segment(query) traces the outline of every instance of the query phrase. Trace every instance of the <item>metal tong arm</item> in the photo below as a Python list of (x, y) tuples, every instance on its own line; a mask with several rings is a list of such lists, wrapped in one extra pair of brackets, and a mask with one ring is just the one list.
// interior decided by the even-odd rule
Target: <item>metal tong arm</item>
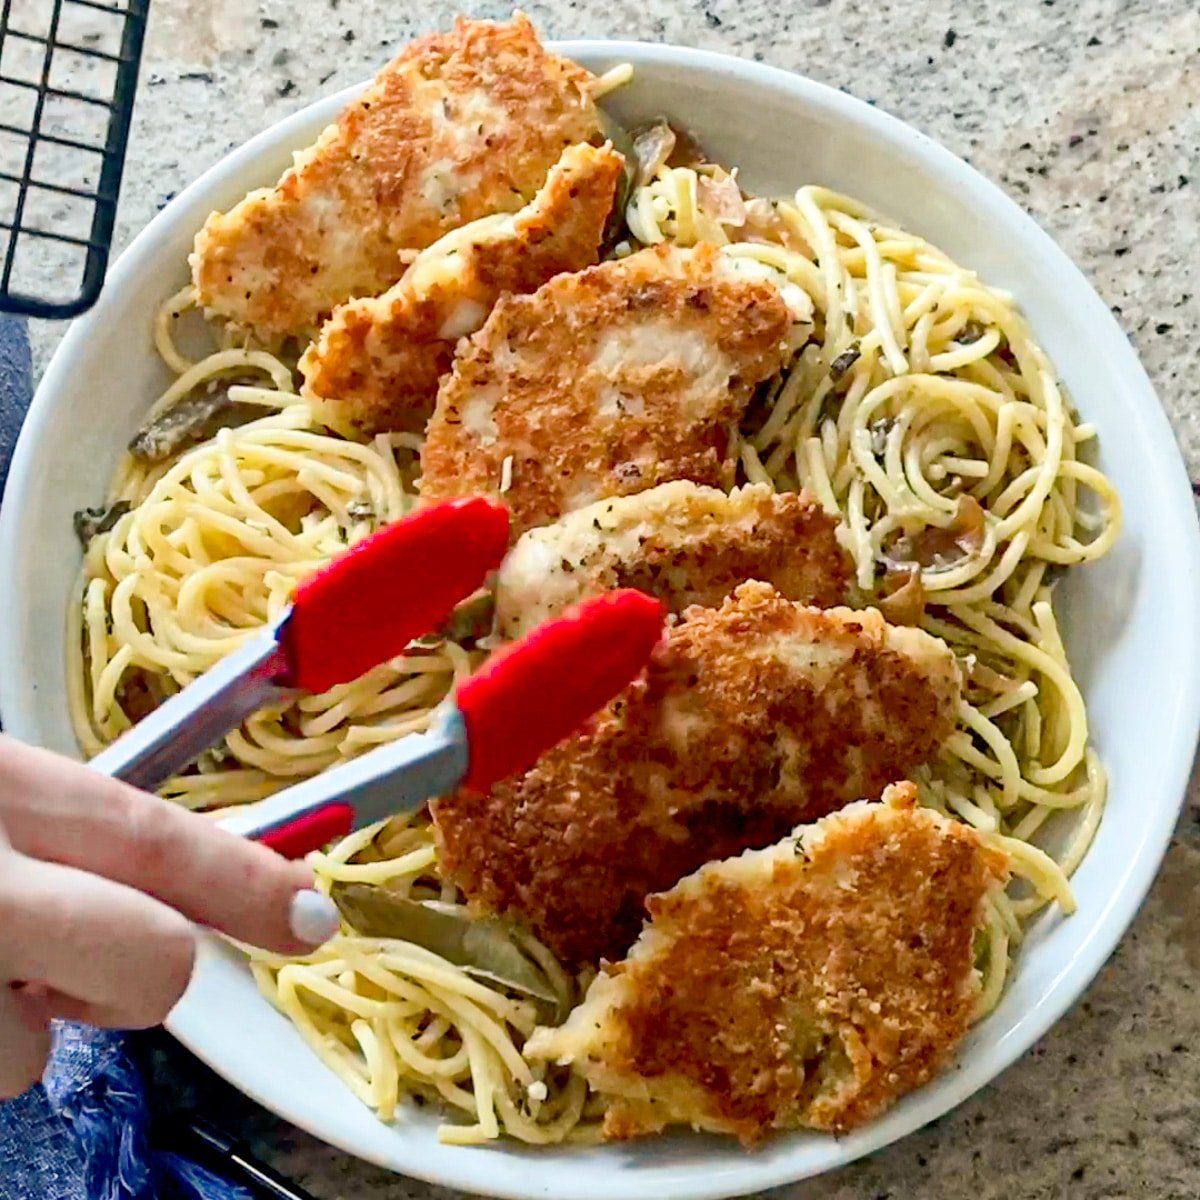
[(100, 754), (90, 760), (89, 767), (151, 792), (238, 726), (246, 716), (271, 703), (284, 703), (295, 693), (281, 683), (287, 668), (286, 655), (278, 639), (280, 627), (277, 623), (228, 656), (180, 692), (170, 698)]
[(355, 811), (351, 828), (358, 829), (394, 815), (414, 811), (429, 800), (453, 790), (466, 775), (470, 761), (466, 726), (457, 708), (450, 707), (426, 733), (408, 735), (227, 816), (221, 822), (222, 827), (235, 834), (256, 839), (285, 826), (308, 813), (339, 803), (347, 804)]

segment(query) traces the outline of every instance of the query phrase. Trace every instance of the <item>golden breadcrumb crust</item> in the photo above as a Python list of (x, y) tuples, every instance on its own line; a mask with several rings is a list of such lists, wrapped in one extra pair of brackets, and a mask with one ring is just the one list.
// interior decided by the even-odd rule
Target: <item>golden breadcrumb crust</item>
[(411, 43), (305, 152), (275, 187), (253, 192), (226, 214), (214, 213), (197, 236), (191, 265), (200, 305), (270, 343), (289, 336), (309, 338), (335, 306), (357, 295), (376, 295), (398, 280), (405, 265), (400, 251), (427, 247), (450, 230), (491, 213), (516, 211), (534, 195), (565, 146), (600, 138), (599, 114), (589, 92), (590, 73), (546, 51), (529, 21), (519, 14), (509, 23), (459, 20), (451, 33), (435, 33)]
[(975, 964), (975, 936), (985, 919), (986, 899), (1007, 881), (1007, 857), (960, 822), (914, 807), (916, 788), (906, 782), (887, 789), (884, 804), (857, 803), (771, 848), (705, 867), (649, 903), (653, 921), (625, 961), (606, 970), (562, 1028), (534, 1032), (527, 1053), (576, 1063), (596, 1089), (611, 1097), (603, 1129), (609, 1139), (648, 1134), (675, 1122), (733, 1135), (751, 1146), (774, 1130), (801, 1127), (844, 1132), (870, 1121), (901, 1096), (928, 1081), (942, 1067), (973, 1021), (981, 988)]
[(442, 870), (480, 910), (518, 913), (559, 956), (574, 964), (623, 955), (640, 930), (647, 894), (663, 890), (703, 863), (775, 841), (800, 821), (815, 819), (862, 796), (872, 796), (931, 757), (953, 729), (961, 685), (956, 660), (944, 643), (919, 630), (888, 626), (876, 611), (818, 610), (789, 602), (764, 583), (746, 583), (720, 609), (691, 608), (669, 632), (643, 678), (602, 711), (590, 726), (552, 749), (524, 774), (499, 783), (486, 796), (460, 791), (433, 806)]
[[(534, 200), (512, 218), (484, 218), (478, 236), (459, 245), (457, 231), (424, 252), (398, 282), (381, 296), (356, 299), (338, 307), (300, 361), (305, 393), (332, 427), (348, 435), (398, 431), (420, 432), (432, 414), (440, 377), (449, 369), (456, 340), (479, 329), (501, 294), (531, 292), (559, 273), (576, 271), (595, 263), (624, 165), (623, 157), (609, 147), (599, 148), (583, 143), (566, 149)], [(447, 253), (438, 253), (452, 238), (455, 243)]]
[(614, 588), (634, 588), (661, 599), (673, 613), (693, 605), (716, 607), (742, 582), (753, 579), (769, 583), (785, 598), (820, 608), (846, 603), (853, 590), (854, 563), (837, 538), (838, 523), (809, 493), (773, 492), (766, 484), (747, 485), (731, 493), (678, 480), (635, 495), (599, 502), (564, 516), (557, 524), (528, 531), (515, 545), (499, 571), (496, 595), (496, 630), (505, 638), (516, 639), (581, 599)]
[(781, 369), (783, 342), (791, 327), (791, 314), (773, 284), (738, 278), (712, 246), (688, 250), (659, 246), (570, 275), (560, 275), (531, 295), (504, 297), (475, 337), (460, 346), (451, 374), (443, 381), (422, 454), (421, 497), (434, 501), (474, 493), (502, 494), (512, 513), (514, 536), (601, 498), (638, 492), (676, 478), (730, 489), (734, 482), (733, 430), (757, 385)]

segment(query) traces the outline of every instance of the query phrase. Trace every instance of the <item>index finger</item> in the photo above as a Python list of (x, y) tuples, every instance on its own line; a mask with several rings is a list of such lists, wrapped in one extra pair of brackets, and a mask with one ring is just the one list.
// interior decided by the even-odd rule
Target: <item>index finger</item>
[(337, 911), (329, 900), (312, 890), (312, 874), (304, 864), (287, 861), (269, 849), (230, 834), (207, 819), (55, 755), (0, 736), (0, 818), (15, 848), (27, 856), (89, 871), (154, 896), (191, 919), (244, 942), (283, 953), (303, 953), (333, 935), (338, 929)]

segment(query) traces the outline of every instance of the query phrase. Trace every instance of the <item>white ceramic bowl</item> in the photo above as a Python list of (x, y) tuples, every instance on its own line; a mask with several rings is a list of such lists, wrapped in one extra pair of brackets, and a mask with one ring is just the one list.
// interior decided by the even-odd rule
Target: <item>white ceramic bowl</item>
[[(750, 1154), (729, 1141), (685, 1136), (594, 1149), (448, 1148), (436, 1143), (436, 1115), (413, 1111), (392, 1128), (381, 1124), (320, 1064), (285, 1021), (260, 998), (247, 971), (214, 941), (204, 946), (192, 986), (168, 1026), (196, 1054), (256, 1100), (331, 1144), (397, 1171), (477, 1193), (576, 1200), (718, 1197), (749, 1192), (829, 1170), (892, 1141), (948, 1110), (993, 1078), (1047, 1030), (1093, 978), (1132, 919), (1164, 853), (1186, 783), (1199, 728), (1200, 545), (1190, 489), (1167, 421), (1136, 358), (1104, 303), (1052, 241), (1000, 191), (946, 150), (882, 112), (827, 87), (763, 66), (685, 48), (581, 41), (558, 49), (595, 70), (631, 61), (635, 81), (611, 100), (617, 116), (672, 115), (695, 130), (720, 161), (741, 166), (746, 185), (760, 193), (785, 194), (810, 181), (850, 193), (930, 239), (992, 284), (1013, 291), (1085, 417), (1099, 426), (1103, 465), (1125, 498), (1126, 531), (1110, 559), (1072, 572), (1063, 589), (1067, 643), (1089, 703), (1094, 738), (1111, 774), (1111, 801), (1094, 846), (1073, 882), (1080, 908), (1073, 918), (1044, 917), (1019, 953), (1014, 978), (997, 1010), (972, 1032), (951, 1069), (867, 1128), (847, 1137), (787, 1135)], [(73, 510), (101, 501), (119, 453), (166, 377), (152, 349), (150, 321), (157, 304), (182, 282), (192, 236), (209, 212), (276, 178), (294, 149), (311, 141), (355, 90), (321, 100), (252, 140), (191, 185), (156, 218), (117, 262), (98, 306), (70, 330), (43, 379), (18, 447), (0, 523), (0, 710), (11, 734), (74, 754), (64, 699), (65, 609), (80, 562), (70, 525)]]

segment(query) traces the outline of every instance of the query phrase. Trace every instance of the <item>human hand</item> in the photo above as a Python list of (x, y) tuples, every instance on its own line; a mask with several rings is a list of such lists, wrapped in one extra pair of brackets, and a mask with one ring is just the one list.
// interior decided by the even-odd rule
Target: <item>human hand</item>
[(111, 1028), (144, 1028), (160, 1023), (183, 993), (191, 974), (195, 951), (195, 922), (254, 945), (284, 953), (305, 953), (338, 931), (337, 912), (329, 900), (313, 891), (310, 869), (224, 831), (208, 819), (96, 773), (79, 764), (0, 736), (0, 1099), (18, 1095), (41, 1076), (49, 1049), (49, 1020), (60, 1018)]

